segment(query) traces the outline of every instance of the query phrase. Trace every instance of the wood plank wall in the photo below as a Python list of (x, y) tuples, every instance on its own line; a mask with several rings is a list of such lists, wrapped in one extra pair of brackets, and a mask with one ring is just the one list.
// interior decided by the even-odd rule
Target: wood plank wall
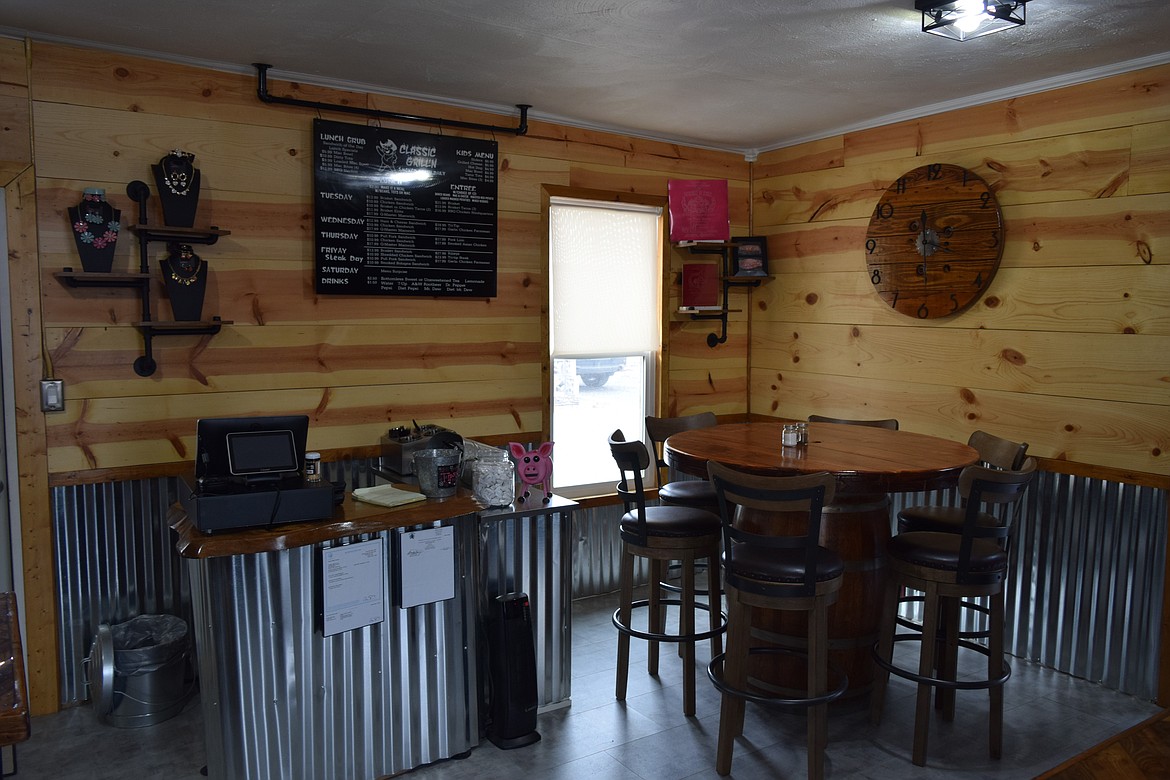
[[(197, 418), (241, 414), (306, 413), (311, 416), (310, 446), (329, 457), (343, 452), (372, 455), (385, 428), (413, 420), (440, 423), (469, 436), (506, 439), (541, 437), (543, 337), (547, 305), (541, 227), (541, 185), (665, 197), (668, 178), (709, 178), (729, 180), (734, 228), (741, 234), (749, 229), (750, 165), (742, 156), (532, 121), (527, 136), (499, 135), (499, 296), (489, 300), (315, 295), (312, 284), (311, 110), (263, 104), (256, 96), (256, 77), (43, 42), (26, 42), (0, 38), (5, 127), (36, 151), (34, 158), (7, 151), (0, 170), (36, 170), (25, 206), (33, 222), (11, 296), (27, 358), (17, 395), (18, 412), (28, 425), (19, 450), (21, 469), (41, 476), (25, 486), (37, 508), (21, 518), (36, 568), (25, 568), (33, 713), (54, 711), (57, 699), (48, 485), (176, 473), (192, 456)], [(139, 302), (130, 289), (69, 289), (52, 276), (64, 267), (79, 267), (66, 215), (85, 187), (104, 187), (126, 226), (136, 221), (136, 206), (124, 192), (129, 181), (151, 181), (150, 165), (176, 146), (194, 153), (203, 181), (197, 223), (232, 231), (213, 246), (196, 248), (211, 268), (204, 313), (235, 322), (214, 336), (175, 336), (154, 340), (158, 371), (148, 379), (136, 376), (131, 365), (141, 351)], [(674, 351), (665, 366), (685, 390), (669, 406), (702, 404), (727, 413), (746, 413), (746, 313), (728, 344), (713, 352), (705, 346), (706, 325), (664, 313)], [(268, 91), (314, 101), (359, 105), (402, 113), (508, 126), (515, 118), (387, 97), (289, 83), (271, 73)], [(66, 410), (41, 414), (36, 385), (44, 372), (65, 380)], [(116, 248), (114, 270), (137, 271), (138, 251), (132, 232), (124, 230)], [(683, 256), (671, 251), (667, 283), (674, 292)], [(154, 285), (157, 318), (170, 318), (160, 279)], [(435, 133), (433, 126), (379, 120), (383, 126)], [(156, 196), (150, 202), (150, 223), (162, 224)], [(331, 111), (325, 118), (361, 123), (355, 116)], [(9, 122), (9, 113), (22, 113), (32, 121)], [(443, 131), (488, 138), (484, 132)], [(155, 244), (152, 266), (165, 251)]]
[[(751, 412), (802, 419), (811, 413), (842, 417), (897, 417), (906, 429), (963, 440), (976, 428), (1030, 444), (1030, 454), (1067, 462), (1068, 468), (1095, 466), (1102, 477), (1167, 485), (1170, 461), (1170, 67), (1161, 67), (845, 135), (762, 154), (753, 170), (754, 231), (768, 236), (773, 279), (757, 294), (751, 320)], [(975, 171), (992, 186), (1004, 212), (1006, 243), (1001, 267), (988, 292), (972, 309), (948, 319), (921, 321), (899, 315), (879, 300), (869, 280), (863, 248), (869, 217), (883, 191), (904, 172), (932, 162), (954, 163)]]

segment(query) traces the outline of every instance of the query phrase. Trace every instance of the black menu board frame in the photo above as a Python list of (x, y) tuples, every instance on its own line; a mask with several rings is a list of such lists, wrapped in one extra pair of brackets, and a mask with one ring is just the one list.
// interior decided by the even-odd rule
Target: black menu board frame
[(498, 142), (315, 119), (313, 126), (315, 273), (315, 289), (318, 294), (447, 297), (493, 297), (497, 296)]

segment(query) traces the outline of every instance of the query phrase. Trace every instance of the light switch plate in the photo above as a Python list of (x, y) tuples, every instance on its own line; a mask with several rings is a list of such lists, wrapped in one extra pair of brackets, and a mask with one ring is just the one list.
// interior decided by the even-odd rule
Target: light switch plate
[(43, 412), (64, 411), (63, 385), (63, 381), (58, 379), (51, 379), (49, 380), (41, 380), (41, 403)]

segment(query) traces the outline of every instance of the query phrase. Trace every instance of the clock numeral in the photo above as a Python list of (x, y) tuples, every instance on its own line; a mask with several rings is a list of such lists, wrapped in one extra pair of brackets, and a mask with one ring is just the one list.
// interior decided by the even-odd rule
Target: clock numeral
[(949, 297), (952, 302), (951, 312), (957, 311), (959, 307), (959, 303), (956, 295), (952, 293)]
[(981, 203), (980, 208), (984, 209), (988, 208), (991, 198), (991, 193), (986, 191), (980, 193), (980, 199)]
[(901, 177), (895, 182), (896, 190), (897, 194), (904, 194), (906, 190), (907, 186), (907, 182), (905, 177)]
[(894, 211), (894, 206), (886, 201), (885, 203), (879, 203), (875, 211), (875, 216), (880, 219), (887, 220), (893, 217)]
[(875, 285), (880, 285), (882, 280), (881, 279), (881, 269), (873, 269), (871, 272), (871, 283)]
[(893, 294), (893, 299), (891, 303), (891, 307), (896, 307), (897, 302), (899, 298), (899, 291), (894, 289)]
[(938, 163), (928, 165), (927, 172), (927, 180), (936, 180), (941, 178), (942, 172), (942, 164)]
[(925, 303), (921, 304), (916, 313), (917, 313), (918, 318), (924, 319), (929, 317), (929, 311)]
[(996, 248), (999, 244), (999, 232), (993, 230), (991, 233), (991, 237), (990, 248)]
[(962, 172), (962, 185), (965, 186), (968, 184), (969, 178), (969, 173), (967, 169), (963, 167)]
[(983, 286), (983, 281), (982, 272), (980, 271), (977, 275), (973, 282), (974, 286), (981, 289)]
[(876, 247), (876, 240), (871, 238), (866, 241), (866, 245), (867, 253), (871, 254), (875, 251)]

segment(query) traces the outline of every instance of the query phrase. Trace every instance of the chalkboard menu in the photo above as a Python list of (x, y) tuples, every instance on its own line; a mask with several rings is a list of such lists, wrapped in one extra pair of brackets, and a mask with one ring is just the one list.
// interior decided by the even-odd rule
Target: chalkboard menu
[(498, 146), (496, 142), (318, 120), (314, 121), (315, 252), (316, 292), (323, 294), (421, 296), (494, 297), (497, 293), (497, 174)]

